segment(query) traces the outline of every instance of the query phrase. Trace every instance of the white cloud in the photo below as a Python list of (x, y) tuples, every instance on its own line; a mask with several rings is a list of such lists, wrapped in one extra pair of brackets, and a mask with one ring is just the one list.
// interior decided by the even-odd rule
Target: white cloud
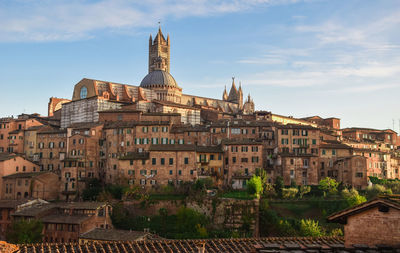
[(185, 1), (171, 0), (149, 0), (145, 1), (119, 0), (101, 0), (97, 1), (81, 0), (41, 0), (33, 1), (27, 0), (25, 1), (15, 1), (10, 3), (0, 2), (0, 41), (46, 41), (69, 40), (77, 40), (92, 37), (97, 30), (105, 30), (109, 31), (154, 26), (156, 21), (171, 17), (176, 18), (182, 18), (190, 16), (206, 16), (245, 11), (260, 5), (267, 5), (287, 4), (298, 2), (298, 0), (237, 0), (233, 1), (227, 0), (216, 1), (208, 0), (189, 0)]

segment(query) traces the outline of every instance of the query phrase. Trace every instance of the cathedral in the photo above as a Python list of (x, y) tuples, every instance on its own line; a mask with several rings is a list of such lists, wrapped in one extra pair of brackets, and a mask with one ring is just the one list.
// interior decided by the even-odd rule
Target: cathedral
[[(254, 111), (254, 103), (249, 94), (246, 101), (243, 101), (243, 93), (241, 85), (237, 88), (233, 77), (229, 95), (226, 89), (223, 92), (222, 99), (216, 99), (184, 94), (182, 89), (170, 72), (171, 56), (171, 41), (169, 35), (165, 38), (160, 27), (154, 39), (150, 34), (149, 41), (148, 68), (148, 73), (142, 80), (139, 86), (111, 82), (84, 78), (74, 86), (72, 101), (63, 101), (60, 111), (61, 123), (61, 127), (65, 128), (74, 123), (91, 122), (99, 122), (99, 112), (109, 110), (133, 110), (140, 111), (144, 113), (180, 113), (182, 123), (194, 125), (206, 123), (206, 122), (227, 117), (240, 117), (241, 115), (252, 114)], [(58, 108), (61, 106), (49, 104), (49, 108)]]

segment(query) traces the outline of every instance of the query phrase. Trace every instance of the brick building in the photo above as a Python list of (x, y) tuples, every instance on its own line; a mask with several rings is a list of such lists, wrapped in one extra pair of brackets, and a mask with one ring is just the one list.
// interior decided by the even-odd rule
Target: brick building
[(35, 219), (39, 220), (44, 224), (43, 231), (43, 242), (57, 242), (62, 243), (73, 242), (77, 242), (80, 234), (87, 232), (95, 228), (112, 229), (112, 224), (110, 216), (112, 211), (111, 206), (105, 203), (99, 202), (71, 202), (69, 203), (33, 203), (30, 205), (23, 206), (13, 213), (12, 216), (15, 220), (24, 219)]

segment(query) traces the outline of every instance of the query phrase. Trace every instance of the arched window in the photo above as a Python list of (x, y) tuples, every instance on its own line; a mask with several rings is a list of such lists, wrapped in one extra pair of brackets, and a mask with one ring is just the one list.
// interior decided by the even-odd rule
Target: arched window
[(80, 91), (80, 98), (83, 99), (87, 97), (87, 90), (86, 86), (83, 86)]

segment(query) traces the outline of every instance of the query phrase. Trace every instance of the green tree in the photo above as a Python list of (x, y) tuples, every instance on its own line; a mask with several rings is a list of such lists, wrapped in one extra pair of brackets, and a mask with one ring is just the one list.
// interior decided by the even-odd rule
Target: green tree
[(345, 189), (341, 192), (342, 195), (345, 200), (346, 200), (348, 207), (352, 207), (360, 204), (366, 202), (366, 198), (364, 196), (360, 195), (356, 189), (352, 188), (351, 190)]
[(35, 219), (31, 220), (22, 220), (14, 221), (11, 225), (11, 227), (6, 234), (7, 241), (17, 244), (22, 244), (37, 243), (42, 241), (43, 234), (42, 236), (43, 224), (38, 220), (33, 220)]
[(184, 207), (181, 207), (178, 211), (176, 217), (177, 215), (177, 220), (176, 225), (177, 231), (182, 234), (189, 234), (196, 235), (200, 236), (198, 232), (203, 232), (203, 230), (198, 230), (199, 226), (204, 228), (207, 224), (207, 218), (202, 214), (192, 209)]
[(263, 187), (261, 179), (261, 177), (259, 176), (254, 175), (247, 183), (247, 192), (252, 195), (254, 195), (258, 198), (260, 197), (260, 193), (263, 191)]
[(337, 193), (337, 189), (339, 184), (336, 180), (328, 177), (324, 178), (325, 179), (320, 180), (318, 188), (323, 191), (325, 196), (328, 194), (332, 195)]
[(302, 219), (300, 222), (300, 232), (301, 236), (306, 236), (319, 237), (324, 235), (324, 233), (321, 227), (320, 226), (318, 221), (315, 221), (311, 219), (305, 219), (307, 220)]
[(82, 197), (84, 201), (92, 201), (96, 200), (98, 196), (101, 192), (102, 191), (102, 187), (100, 181), (97, 179), (91, 179), (87, 184), (85, 189), (83, 190)]
[(281, 199), (282, 195), (282, 189), (284, 188), (284, 184), (283, 179), (281, 176), (277, 176), (275, 182), (275, 186), (274, 184), (275, 191), (279, 198), (280, 197)]

